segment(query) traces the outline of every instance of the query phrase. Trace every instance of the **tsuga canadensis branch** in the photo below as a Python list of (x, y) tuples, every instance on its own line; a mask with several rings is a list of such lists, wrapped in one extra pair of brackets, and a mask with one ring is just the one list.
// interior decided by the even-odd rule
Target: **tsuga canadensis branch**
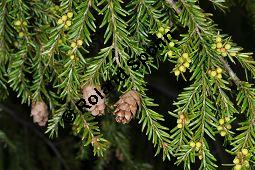
[[(251, 53), (245, 52), (227, 35), (222, 32), (211, 18), (212, 14), (207, 13), (202, 9), (197, 0), (134, 0), (130, 1), (112, 0), (90, 0), (84, 1), (76, 0), (45, 1), (1, 0), (0, 8), (0, 101), (7, 98), (10, 87), (19, 99), (30, 107), (33, 121), (37, 126), (47, 126), (46, 132), (50, 138), (58, 137), (59, 127), (71, 126), (71, 132), (80, 139), (81, 158), (89, 150), (87, 146), (91, 147), (95, 156), (108, 157), (114, 151), (121, 162), (131, 164), (135, 162), (131, 155), (132, 134), (129, 140), (123, 130), (131, 125), (130, 122), (139, 123), (140, 131), (144, 132), (155, 149), (155, 155), (161, 155), (163, 160), (177, 157), (175, 165), (183, 165), (184, 169), (190, 170), (193, 163), (199, 161), (199, 169), (214, 170), (219, 168), (210, 140), (218, 140), (217, 135), (221, 136), (225, 141), (223, 147), (228, 148), (227, 152), (235, 157), (231, 165), (235, 170), (248, 169), (254, 166), (255, 136), (254, 130), (255, 108), (255, 89), (251, 82), (251, 77), (255, 80), (255, 62)], [(171, 66), (168, 76), (175, 76), (177, 81), (181, 79), (188, 82), (188, 86), (184, 88), (173, 103), (173, 110), (168, 112), (172, 119), (164, 122), (169, 117), (154, 110), (158, 105), (149, 94), (147, 87), (146, 77), (151, 75), (155, 69), (161, 69), (163, 61)], [(246, 74), (246, 80), (240, 80), (230, 66), (230, 62), (234, 64), (239, 63)], [(209, 0), (216, 7), (224, 11), (225, 5), (224, 0)], [(171, 122), (173, 117), (176, 121), (175, 127), (166, 123)], [(115, 128), (110, 130), (111, 134), (107, 133), (108, 128)], [(238, 87), (232, 86), (231, 80)], [(104, 160), (102, 164), (108, 162)]]

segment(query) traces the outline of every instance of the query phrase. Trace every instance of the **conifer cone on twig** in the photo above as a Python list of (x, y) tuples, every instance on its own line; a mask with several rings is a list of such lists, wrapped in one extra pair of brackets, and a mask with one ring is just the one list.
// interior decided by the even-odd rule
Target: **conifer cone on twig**
[(137, 109), (140, 105), (140, 97), (137, 91), (133, 90), (130, 91), (121, 96), (117, 103), (113, 106), (116, 106), (116, 108), (113, 114), (117, 116), (116, 117), (115, 120), (119, 123), (124, 123), (122, 124), (129, 123), (134, 116), (135, 116)]
[(31, 108), (31, 116), (33, 116), (33, 121), (34, 123), (38, 123), (39, 126), (45, 126), (48, 120), (48, 116), (49, 114), (47, 108), (48, 110), (48, 108), (44, 101), (35, 101), (37, 102), (33, 102)]
[[(105, 105), (105, 95), (101, 89), (100, 87), (96, 87), (92, 85), (88, 85), (84, 87), (83, 88), (83, 98), (85, 99), (86, 103), (86, 104), (91, 106), (90, 108), (86, 108), (87, 111), (91, 111), (91, 114), (94, 116), (98, 116), (103, 114), (104, 113)], [(100, 94), (101, 96), (98, 95), (96, 91), (97, 90)], [(95, 99), (95, 96), (97, 96), (97, 99)]]

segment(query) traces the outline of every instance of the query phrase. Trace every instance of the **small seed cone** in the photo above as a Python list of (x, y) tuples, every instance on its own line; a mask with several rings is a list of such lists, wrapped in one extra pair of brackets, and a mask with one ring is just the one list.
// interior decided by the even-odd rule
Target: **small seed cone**
[(37, 102), (33, 102), (31, 108), (31, 116), (33, 116), (33, 121), (34, 123), (38, 123), (39, 126), (45, 126), (48, 120), (48, 116), (49, 114), (47, 108), (48, 110), (48, 108), (44, 101), (35, 101)]
[[(83, 88), (83, 97), (85, 100), (87, 105), (91, 106), (91, 108), (87, 108), (85, 109), (92, 112), (90, 113), (94, 116), (102, 115), (104, 113), (105, 105), (105, 95), (101, 89), (100, 87), (96, 87), (91, 85), (88, 85)], [(96, 105), (95, 103), (94, 105), (89, 102), (89, 98), (93, 95), (97, 96), (98, 101), (97, 101)], [(97, 94), (94, 88), (95, 88), (100, 92), (103, 97), (103, 99)], [(91, 102), (95, 102), (94, 100)]]
[(119, 123), (124, 123), (122, 124), (128, 123), (130, 122), (133, 117), (134, 117), (137, 110), (137, 107), (140, 106), (140, 99), (139, 94), (134, 90), (132, 90), (121, 96), (119, 100), (114, 106), (116, 106), (116, 109), (113, 114), (117, 116), (116, 117), (115, 120)]

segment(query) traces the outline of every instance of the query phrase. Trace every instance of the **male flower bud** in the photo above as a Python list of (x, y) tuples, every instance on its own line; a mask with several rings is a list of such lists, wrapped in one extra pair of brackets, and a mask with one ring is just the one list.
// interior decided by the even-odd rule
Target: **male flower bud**
[(232, 52), (231, 51), (230, 56), (235, 57), (237, 55), (236, 52)]
[(19, 26), (21, 25), (21, 21), (19, 20), (18, 20), (14, 22), (14, 25)]
[(62, 16), (62, 21), (67, 21), (68, 17), (65, 15)]
[(248, 149), (245, 149), (245, 148), (241, 150), (242, 154), (246, 156), (248, 153)]
[(82, 40), (77, 40), (77, 44), (78, 46), (82, 46), (83, 42)]
[(216, 49), (216, 44), (212, 44), (211, 47), (212, 49)]
[(63, 24), (63, 20), (62, 19), (58, 19), (57, 24), (59, 25)]
[(71, 55), (70, 58), (72, 61), (75, 57), (75, 55)]
[(220, 134), (222, 137), (226, 136), (227, 132), (226, 134), (226, 131), (221, 131)]
[(234, 170), (241, 170), (242, 168), (242, 166), (240, 165), (235, 165), (234, 168)]
[(59, 39), (58, 42), (58, 44), (62, 44), (63, 40), (62, 42), (62, 39)]
[(221, 48), (220, 50), (222, 53), (226, 52), (226, 49), (225, 48)]
[(178, 124), (177, 127), (178, 128), (180, 129), (184, 126), (182, 124)]
[(221, 126), (217, 126), (217, 130), (219, 131), (223, 130), (223, 127)]
[(170, 51), (167, 52), (167, 55), (170, 57), (172, 57), (173, 53), (174, 52), (170, 50)]
[(71, 26), (72, 22), (68, 20), (67, 22), (66, 20), (66, 26), (69, 27)]
[(184, 65), (184, 67), (188, 68), (190, 66), (189, 62), (186, 62), (182, 65)]
[(188, 53), (183, 53), (182, 56), (184, 59), (188, 59), (189, 56)]
[(220, 74), (221, 72), (222, 74), (222, 69), (218, 67), (216, 70), (216, 72)]
[(221, 37), (219, 35), (218, 37), (217, 35), (216, 40), (217, 43), (222, 41)]
[(179, 76), (181, 72), (177, 69), (175, 70), (174, 71), (175, 76)]
[(249, 161), (247, 160), (246, 159), (243, 163), (244, 166), (248, 168), (249, 168), (250, 164), (249, 166)]
[(228, 122), (230, 121), (230, 117), (225, 117), (225, 121)]
[(72, 48), (75, 48), (77, 46), (76, 42), (72, 42), (71, 45)]
[(164, 29), (164, 32), (165, 34), (170, 31), (170, 27), (168, 27)]
[(221, 44), (220, 42), (216, 44), (216, 46), (218, 49), (222, 48), (223, 44), (222, 46), (222, 42)]
[(20, 38), (24, 37), (24, 33), (23, 32), (19, 32), (19, 36)]
[(236, 157), (233, 161), (234, 164), (239, 164), (240, 162), (241, 161), (237, 158)]
[(223, 52), (220, 54), (224, 57), (228, 56), (227, 55), (227, 52)]
[(183, 128), (184, 124), (186, 124), (186, 119), (184, 115), (182, 113), (179, 117), (179, 119), (177, 121), (178, 125), (177, 123), (177, 128)]
[(226, 125), (226, 128), (229, 130), (232, 128), (230, 124)]
[(200, 148), (202, 146), (201, 142), (197, 142), (196, 144), (196, 148)]
[(162, 33), (158, 32), (157, 34), (156, 32), (156, 36), (159, 38), (162, 38), (163, 37)]
[(16, 40), (14, 43), (15, 48), (16, 47), (20, 46), (19, 45), (19, 44)]
[(226, 50), (228, 50), (232, 47), (231, 46), (230, 44), (226, 44), (225, 47)]
[(196, 146), (195, 142), (191, 141), (189, 145), (190, 145), (190, 147), (194, 148)]
[(179, 57), (181, 58), (178, 58), (178, 63), (183, 63), (184, 61), (183, 57)]
[(186, 70), (186, 69), (182, 64), (179, 68), (180, 73), (181, 72), (185, 72)]
[(221, 74), (217, 74), (217, 78), (220, 79), (222, 78), (222, 75)]
[(72, 18), (73, 16), (73, 12), (68, 12), (67, 15), (68, 18)]
[(220, 119), (219, 122), (220, 125), (223, 125), (225, 123), (224, 119)]
[(212, 70), (210, 74), (213, 78), (214, 77), (217, 75), (217, 72), (213, 70), (213, 72)]
[(25, 21), (24, 20), (22, 24), (25, 26), (27, 26), (27, 22)]
[(175, 43), (171, 41), (169, 44), (170, 47), (174, 47)]
[(164, 33), (165, 29), (162, 27), (160, 27), (159, 30), (160, 33)]

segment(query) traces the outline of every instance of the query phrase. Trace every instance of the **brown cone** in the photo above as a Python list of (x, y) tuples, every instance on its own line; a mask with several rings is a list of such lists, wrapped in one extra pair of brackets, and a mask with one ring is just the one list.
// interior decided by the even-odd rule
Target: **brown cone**
[[(83, 88), (83, 97), (85, 100), (87, 105), (91, 106), (91, 108), (87, 108), (85, 109), (92, 112), (90, 113), (94, 116), (102, 115), (104, 113), (105, 105), (105, 96), (103, 92), (100, 87), (96, 87), (91, 85), (88, 85)], [(89, 99), (91, 96), (92, 95), (98, 96), (97, 97), (98, 100), (96, 104), (94, 104), (94, 105), (89, 102)], [(103, 97), (103, 99), (97, 94), (94, 88), (95, 88), (100, 92)], [(92, 102), (94, 102), (93, 100)]]
[(130, 122), (133, 117), (134, 117), (137, 110), (137, 106), (140, 106), (140, 97), (138, 93), (134, 90), (132, 90), (121, 96), (119, 100), (114, 106), (116, 106), (116, 108), (113, 114), (116, 115), (116, 116), (115, 120), (119, 123), (124, 123), (122, 124), (128, 123)]
[(44, 101), (35, 101), (37, 102), (33, 102), (31, 108), (31, 116), (33, 116), (33, 121), (34, 123), (38, 123), (39, 126), (45, 126), (48, 120), (48, 112), (47, 108), (48, 108)]

